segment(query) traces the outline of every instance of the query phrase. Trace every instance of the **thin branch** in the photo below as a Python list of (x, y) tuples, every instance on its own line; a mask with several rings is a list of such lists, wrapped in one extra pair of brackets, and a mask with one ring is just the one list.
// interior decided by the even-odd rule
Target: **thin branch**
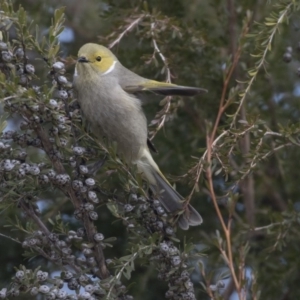
[(5, 238), (9, 239), (17, 243), (21, 244), (21, 242), (9, 236), (5, 235), (1, 233), (0, 232), (0, 236), (4, 237)]
[[(259, 159), (262, 160), (263, 160), (270, 156), (272, 154), (286, 147), (292, 146), (294, 144), (290, 143), (286, 143), (288, 144), (279, 145), (281, 146), (276, 147), (270, 151), (268, 152)], [(256, 166), (258, 162), (258, 155), (259, 154), (255, 155), (250, 164), (250, 168), (245, 172), (238, 182), (244, 179)]]
[(151, 24), (151, 32), (152, 40), (155, 52), (156, 53), (159, 55), (162, 61), (163, 62), (167, 72), (166, 81), (166, 82), (171, 83), (171, 74), (169, 66), (168, 68), (168, 63), (166, 58), (160, 50), (158, 46), (154, 35), (155, 24), (153, 21)]
[[(166, 81), (167, 83), (171, 83), (171, 73), (170, 69), (168, 65), (167, 59), (163, 54), (158, 46), (157, 41), (156, 41), (154, 32), (155, 26), (155, 22), (151, 22), (151, 31), (152, 41), (154, 49), (154, 52), (151, 60), (154, 59), (156, 53), (158, 54), (164, 65), (166, 72)], [(167, 103), (166, 104), (162, 110), (163, 114), (160, 119), (158, 125), (153, 132), (150, 137), (151, 141), (156, 135), (160, 129), (164, 126), (166, 119), (166, 117), (171, 107), (171, 104), (172, 96), (166, 96), (165, 99)]]
[(277, 32), (279, 27), (288, 13), (290, 9), (294, 4), (293, 0), (282, 12), (281, 10), (281, 15), (278, 19), (270, 35), (269, 36), (262, 55), (259, 60), (255, 69), (255, 72), (251, 77), (250, 81), (249, 81), (245, 90), (242, 95), (238, 108), (233, 117), (233, 119), (231, 123), (230, 128), (234, 128), (236, 120), (247, 96), (255, 80), (256, 79), (260, 69), (264, 66), (266, 60), (266, 56), (268, 52), (271, 48), (272, 43), (276, 33)]
[(149, 248), (151, 248), (151, 246), (145, 246), (141, 248), (136, 252), (132, 254), (132, 255), (128, 261), (122, 264), (122, 267), (115, 276), (111, 279), (110, 283), (112, 283), (112, 284), (106, 298), (109, 299), (110, 299), (110, 296), (114, 288), (116, 282), (120, 280), (122, 275), (124, 271), (127, 267), (129, 265), (134, 261), (139, 254), (140, 253)]
[[(23, 198), (19, 202), (20, 206), (21, 206), (23, 211), (25, 212), (28, 217), (32, 219), (43, 233), (44, 233), (48, 238), (51, 233), (43, 222), (36, 214), (32, 207), (31, 203), (30, 202), (26, 203)], [(44, 252), (44, 250), (38, 247), (34, 247), (39, 253), (47, 259), (50, 259), (50, 261), (57, 263), (55, 259), (54, 261), (49, 255)], [(68, 260), (69, 265), (74, 268), (74, 270), (78, 272), (79, 274), (81, 271), (81, 269), (72, 262), (73, 261)], [(60, 252), (61, 249), (57, 247), (56, 247)]]
[(254, 231), (260, 231), (270, 229), (273, 227), (281, 225), (283, 225), (283, 222), (277, 222), (275, 223), (274, 223), (267, 225), (259, 227), (253, 228), (251, 229)]
[[(193, 169), (194, 171), (196, 168), (196, 177), (194, 181), (194, 184), (190, 193), (186, 199), (187, 202), (191, 202), (190, 201), (198, 185), (200, 177), (202, 173), (204, 166), (203, 164), (207, 156), (208, 150), (208, 148), (200, 158), (198, 163), (197, 164)], [(214, 141), (211, 146), (213, 151), (214, 148), (217, 144), (223, 137), (228, 135), (228, 131), (225, 131), (219, 135)], [(192, 172), (192, 170), (188, 172)], [(185, 177), (187, 175), (186, 173)]]
[[(208, 148), (214, 149), (213, 148), (221, 138), (229, 132), (225, 130), (221, 135), (215, 138), (221, 117), (230, 103), (229, 99), (226, 103), (226, 96), (230, 80), (237, 65), (242, 51), (242, 46), (240, 45), (237, 50), (234, 56), (233, 61), (226, 75), (225, 80), (223, 84), (223, 87), (220, 101), (218, 113), (211, 133), (207, 140), (207, 149), (200, 159), (196, 167), (197, 172), (193, 187), (191, 192), (186, 201), (190, 201), (191, 198), (196, 189), (203, 169), (203, 164), (204, 158), (207, 156)], [(248, 28), (246, 24), (242, 36), (246, 35), (248, 31)], [(212, 151), (209, 152), (212, 154)]]
[[(104, 254), (101, 245), (96, 243), (94, 246), (95, 259), (96, 259), (99, 270), (96, 274), (99, 278), (104, 279), (110, 275), (108, 270), (106, 266)], [(48, 136), (42, 127), (38, 126), (34, 129), (42, 142), (43, 148), (51, 160), (51, 155), (50, 154), (53, 149), (53, 147), (49, 140)], [(84, 214), (83, 221), (84, 226), (86, 231), (88, 240), (90, 243), (94, 243), (94, 236), (97, 232), (96, 228), (91, 220), (87, 214)], [(80, 200), (76, 196), (74, 191), (70, 185), (63, 190), (63, 192), (67, 193), (76, 210), (81, 205)], [(52, 163), (56, 171), (61, 174), (66, 172), (61, 162), (57, 160), (52, 159)]]
[(168, 96), (165, 98), (167, 102), (163, 109), (164, 111), (164, 113), (162, 117), (161, 117), (157, 127), (155, 129), (149, 138), (150, 140), (150, 141), (155, 137), (159, 130), (163, 127), (166, 120), (167, 113), (168, 113), (171, 106), (171, 100), (172, 96)]
[(33, 210), (30, 203), (25, 203), (24, 199), (21, 199), (19, 202), (19, 203), (22, 208), (22, 209), (26, 214), (29, 217), (34, 221), (39, 228), (45, 235), (45, 236), (49, 236), (51, 232), (50, 232), (46, 226), (42, 221), (36, 214)]
[(121, 41), (123, 37), (124, 37), (126, 33), (130, 32), (135, 26), (137, 26), (142, 19), (148, 16), (149, 15), (143, 15), (136, 19), (127, 26), (124, 31), (120, 34), (119, 35), (116, 40), (115, 40), (108, 45), (108, 48), (112, 48)]
[[(229, 103), (229, 101), (226, 102), (226, 96), (228, 92), (229, 84), (235, 71), (237, 65), (241, 55), (242, 47), (240, 44), (233, 57), (232, 63), (227, 73), (223, 84), (223, 88), (220, 101), (218, 113), (212, 130), (211, 134), (207, 134), (206, 140), (207, 142), (207, 164), (206, 175), (208, 183), (210, 195), (217, 215), (223, 229), (226, 241), (227, 253), (223, 253), (223, 256), (227, 258), (228, 262), (227, 263), (230, 270), (233, 281), (240, 300), (242, 299), (241, 290), (241, 284), (238, 279), (234, 266), (234, 263), (232, 255), (231, 242), (231, 216), (229, 216), (229, 221), (226, 227), (224, 219), (222, 215), (219, 207), (214, 189), (213, 182), (212, 167), (211, 169), (212, 159), (213, 145), (215, 144), (217, 129), (218, 129), (221, 118)], [(244, 28), (242, 33), (242, 37), (246, 35), (248, 31), (248, 24), (246, 24)], [(197, 178), (199, 181), (199, 174)]]
[[(225, 235), (226, 241), (227, 250), (228, 256), (224, 251), (223, 256), (226, 258), (227, 262), (229, 268), (236, 288), (239, 295), (240, 287), (240, 285), (238, 281), (234, 267), (232, 258), (231, 243), (230, 232), (230, 228), (228, 229), (225, 223), (218, 204), (214, 190), (212, 176), (211, 162), (212, 152), (211, 154), (212, 148), (208, 146), (207, 151), (207, 161), (209, 165), (209, 166), (206, 171), (206, 175), (207, 175), (210, 194), (216, 212), (219, 220), (220, 222)], [(207, 143), (209, 144), (210, 139), (207, 135)]]

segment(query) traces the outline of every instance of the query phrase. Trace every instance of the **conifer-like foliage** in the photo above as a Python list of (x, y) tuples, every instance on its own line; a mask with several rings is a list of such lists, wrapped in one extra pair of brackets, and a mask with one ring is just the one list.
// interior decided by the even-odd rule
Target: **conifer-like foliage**
[[(300, 291), (298, 287), (300, 231), (299, 173), (300, 167), (300, 129), (299, 80), (300, 70), (299, 1), (267, 1), (201, 0), (147, 1), (134, 0), (62, 1), (0, 0), (0, 243), (0, 298), (45, 299), (250, 299), (300, 299)], [(78, 48), (86, 42), (96, 42), (109, 47), (126, 67), (145, 77), (186, 85), (206, 88), (208, 93), (194, 98), (168, 97), (163, 98), (153, 95), (141, 95), (149, 125), (149, 138), (158, 150), (154, 157), (160, 167), (177, 189), (203, 216), (204, 223), (183, 233), (153, 195), (149, 194), (147, 185), (134, 167), (126, 165), (118, 156), (114, 147), (109, 147), (93, 135), (81, 113), (71, 84)]]

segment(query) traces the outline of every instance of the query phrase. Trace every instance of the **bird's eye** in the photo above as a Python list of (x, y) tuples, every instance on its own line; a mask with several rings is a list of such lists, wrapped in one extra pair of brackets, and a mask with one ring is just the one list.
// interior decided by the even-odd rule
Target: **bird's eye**
[(101, 56), (97, 56), (96, 59), (99, 63), (101, 60)]

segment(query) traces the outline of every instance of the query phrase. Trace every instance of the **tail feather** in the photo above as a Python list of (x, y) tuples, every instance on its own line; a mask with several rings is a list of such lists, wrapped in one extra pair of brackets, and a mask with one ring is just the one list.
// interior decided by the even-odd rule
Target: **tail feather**
[[(183, 202), (184, 198), (171, 186), (167, 180), (160, 171), (158, 167), (154, 161), (148, 149), (144, 149), (143, 154), (139, 161), (136, 162), (139, 170), (146, 177), (150, 184), (150, 187), (153, 193), (158, 195), (160, 201), (167, 212), (174, 213), (183, 210), (184, 206)], [(179, 216), (178, 224), (183, 230), (187, 230), (191, 226), (196, 226), (202, 223), (202, 218), (195, 208), (190, 205), (188, 205), (184, 212)]]
[[(162, 204), (167, 211), (173, 213), (177, 211), (178, 212), (183, 209), (184, 201), (183, 203), (184, 198), (171, 186), (161, 174), (157, 172), (153, 172), (153, 175), (156, 180), (156, 185), (151, 185), (151, 190), (155, 193), (159, 193), (159, 197)], [(187, 230), (191, 226), (196, 226), (202, 224), (203, 220), (201, 216), (194, 207), (189, 204), (185, 210), (183, 214), (181, 214), (178, 221), (179, 225), (183, 230)]]

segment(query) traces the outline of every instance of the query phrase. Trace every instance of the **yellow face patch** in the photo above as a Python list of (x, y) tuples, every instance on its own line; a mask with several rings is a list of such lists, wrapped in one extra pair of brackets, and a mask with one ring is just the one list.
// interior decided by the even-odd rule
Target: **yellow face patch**
[(84, 64), (88, 64), (93, 67), (96, 71), (103, 75), (107, 74), (113, 70), (117, 60), (113, 53), (108, 49), (100, 45), (90, 43), (85, 45), (79, 50), (78, 57), (80, 58), (84, 58), (88, 61), (82, 62), (83, 66)]
[(91, 59), (89, 59), (89, 60), (93, 67), (100, 71), (102, 75), (106, 74), (112, 70), (113, 69), (116, 62), (112, 56), (108, 56), (107, 54), (100, 51), (98, 53), (97, 51)]

